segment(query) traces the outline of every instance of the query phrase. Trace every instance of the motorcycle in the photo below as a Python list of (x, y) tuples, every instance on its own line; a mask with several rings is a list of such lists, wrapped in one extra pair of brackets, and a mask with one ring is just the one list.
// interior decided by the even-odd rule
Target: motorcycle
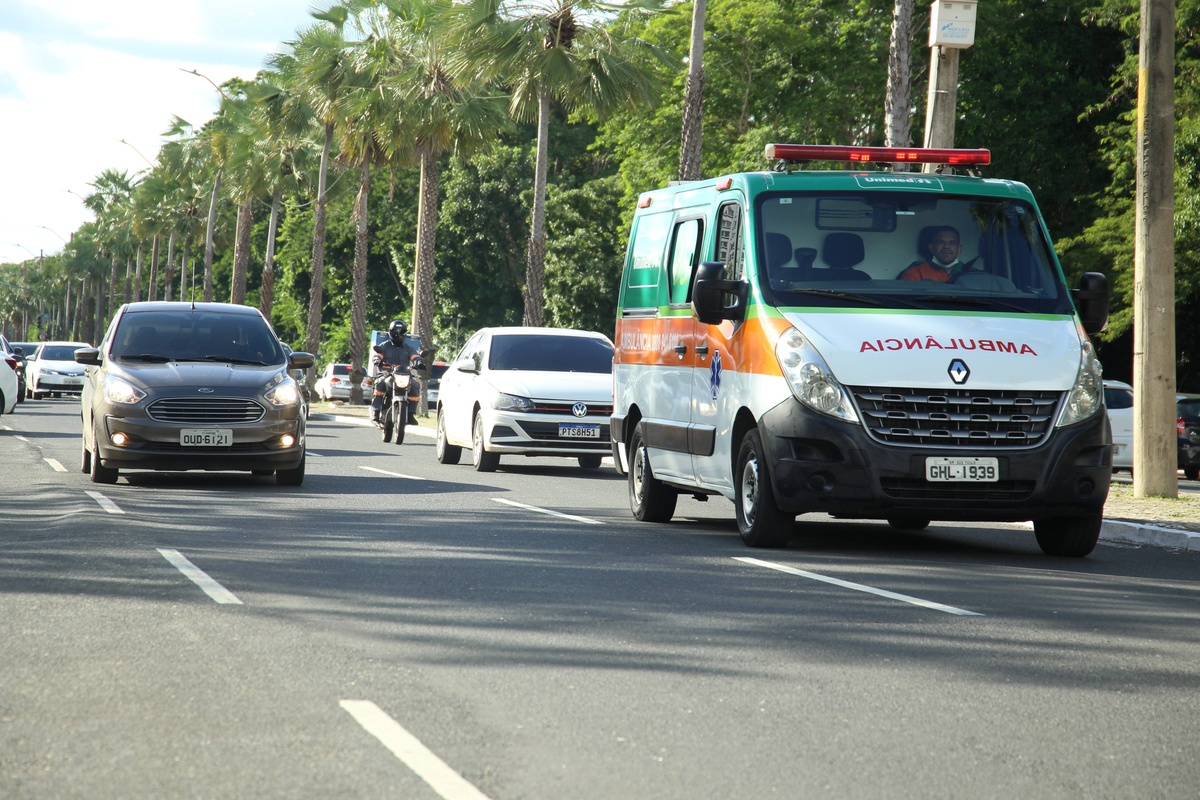
[[(373, 385), (374, 396), (384, 398), (379, 417), (373, 420), (382, 432), (382, 442), (391, 442), (394, 434), (397, 446), (403, 443), (407, 426), (416, 424), (416, 404), (419, 399), (419, 390), (414, 381), (418, 372), (424, 368), (424, 362), (417, 358), (412, 361), (407, 369), (397, 365), (380, 371)], [(411, 392), (417, 392), (415, 400)]]

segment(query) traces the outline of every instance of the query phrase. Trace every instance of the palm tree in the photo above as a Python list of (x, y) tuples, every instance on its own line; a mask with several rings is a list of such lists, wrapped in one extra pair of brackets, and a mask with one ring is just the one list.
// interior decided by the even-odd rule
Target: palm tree
[(542, 325), (545, 241), (545, 209), (548, 162), (549, 123), (553, 102), (567, 110), (580, 109), (601, 118), (623, 107), (633, 108), (657, 100), (657, 75), (645, 67), (645, 57), (660, 55), (647, 43), (631, 34), (631, 26), (648, 14), (658, 12), (663, 0), (640, 0), (620, 5), (593, 0), (466, 0), (461, 7), (462, 46), (455, 58), (456, 68), (474, 73), (484, 80), (504, 80), (512, 89), (510, 112), (519, 121), (537, 120), (535, 182), (526, 265), (524, 325)]
[[(887, 91), (885, 97), (885, 145), (891, 147), (905, 147), (909, 145), (910, 135), (909, 106), (910, 102), (912, 26), (914, 10), (914, 0), (895, 0), (889, 50)], [(898, 163), (895, 168), (902, 168)]]
[(693, 13), (691, 26), (688, 70), (683, 103), (680, 158), (678, 176), (681, 181), (697, 180), (701, 177), (703, 101), (705, 78), (703, 63), (704, 39), (704, 28), (706, 13), (706, 0), (693, 0)]
[[(270, 59), (270, 66), (279, 72), (287, 82), (307, 100), (320, 124), (324, 127), (324, 139), (318, 176), (315, 210), (311, 270), (311, 288), (305, 344), (307, 352), (318, 353), (321, 340), (321, 324), (323, 307), (324, 257), (326, 232), (327, 176), (333, 146), (335, 126), (338, 120), (338, 104), (344, 94), (349, 54), (340, 27), (327, 21), (321, 21), (300, 32), (297, 39), (286, 43), (292, 52), (277, 54)], [(307, 380), (310, 390), (315, 382), (315, 370), (309, 370)], [(320, 21), (322, 14), (314, 14)]]
[(129, 250), (131, 234), (124, 220), (124, 209), (130, 202), (135, 183), (126, 170), (105, 169), (90, 185), (94, 191), (84, 198), (84, 203), (97, 218), (97, 240), (102, 252), (111, 259), (111, 271), (107, 296), (107, 306), (100, 315), (106, 322), (111, 315), (113, 298), (117, 295), (118, 265), (121, 259)]

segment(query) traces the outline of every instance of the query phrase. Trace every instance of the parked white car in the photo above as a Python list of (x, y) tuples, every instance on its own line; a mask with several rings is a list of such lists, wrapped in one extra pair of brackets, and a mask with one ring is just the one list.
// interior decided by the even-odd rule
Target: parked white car
[(74, 351), (78, 349), (89, 348), (90, 344), (83, 342), (54, 341), (41, 343), (35, 355), (28, 363), (26, 380), (28, 396), (36, 400), (45, 395), (56, 396), (66, 394), (81, 395), (84, 381), (84, 367), (74, 361)]
[(9, 414), (13, 412), (18, 399), (17, 357), (9, 352), (0, 352), (0, 414)]
[(1113, 465), (1114, 471), (1119, 469), (1132, 470), (1133, 462), (1133, 412), (1134, 398), (1132, 386), (1124, 382), (1112, 380), (1103, 380), (1105, 404), (1112, 432), (1113, 448)]
[[(316, 381), (315, 388), (319, 398), (327, 402), (333, 400), (349, 400), (352, 386), (351, 375), (352, 365), (347, 363), (330, 363), (324, 369), (320, 378)], [(365, 402), (371, 402), (372, 383), (363, 370), (362, 388)]]
[(609, 422), (612, 411), (612, 385), (613, 343), (605, 336), (589, 331), (543, 328), (511, 327), (482, 329), (474, 333), (441, 377), (438, 396), (436, 451), (439, 463), (458, 464), (462, 448), (470, 448), (474, 469), (485, 473), (496, 470), (501, 454), (575, 457), (584, 469), (597, 469), (610, 450)]

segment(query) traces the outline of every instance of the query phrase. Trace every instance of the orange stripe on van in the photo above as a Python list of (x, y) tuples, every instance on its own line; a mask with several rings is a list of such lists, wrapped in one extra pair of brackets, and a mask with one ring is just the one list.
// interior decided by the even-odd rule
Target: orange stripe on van
[[(623, 365), (707, 367), (714, 352), (721, 352), (722, 368), (746, 374), (781, 376), (782, 372), (775, 357), (774, 348), (779, 336), (791, 326), (783, 317), (755, 315), (736, 327), (731, 321), (717, 326), (700, 325), (693, 317), (618, 318), (615, 333), (615, 364)], [(702, 340), (708, 345), (709, 353), (702, 360), (696, 356), (696, 347)], [(681, 345), (686, 348), (681, 356), (675, 348)]]

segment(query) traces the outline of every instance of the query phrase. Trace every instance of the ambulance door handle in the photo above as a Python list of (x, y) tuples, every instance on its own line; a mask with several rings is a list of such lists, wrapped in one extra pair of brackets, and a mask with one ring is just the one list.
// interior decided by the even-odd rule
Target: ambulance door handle
[(700, 345), (696, 347), (696, 353), (700, 356), (701, 360), (705, 359), (709, 352), (709, 348), (706, 343)]
[(678, 343), (674, 348), (674, 350), (679, 357), (682, 358), (684, 357), (687, 351), (687, 346), (682, 343)]

